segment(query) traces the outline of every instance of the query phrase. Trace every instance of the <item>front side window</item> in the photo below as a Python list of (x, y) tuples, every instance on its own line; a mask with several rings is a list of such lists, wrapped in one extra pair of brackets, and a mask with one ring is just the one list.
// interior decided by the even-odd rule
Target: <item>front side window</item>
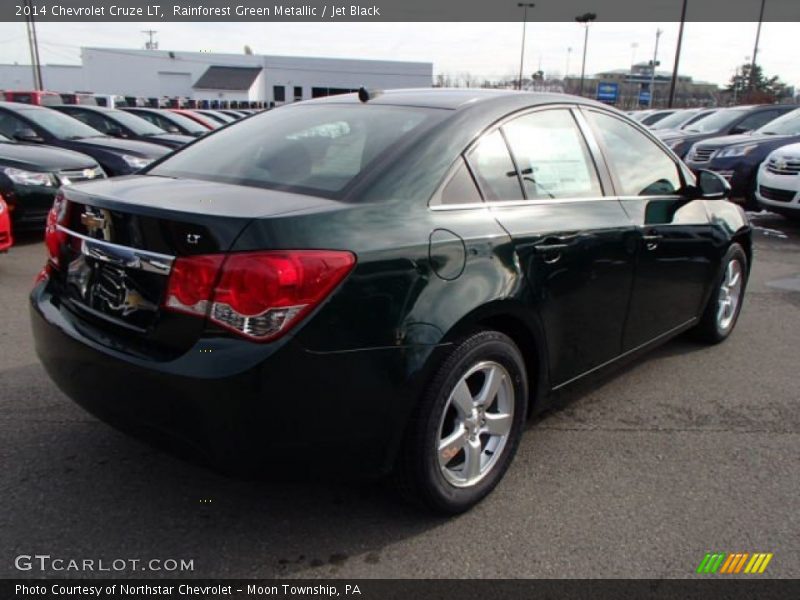
[(296, 105), (260, 114), (248, 120), (245, 126), (234, 125), (177, 152), (148, 172), (155, 175), (189, 178), (336, 197), (377, 158), (409, 137), (446, 116), (445, 110), (373, 105), (344, 105), (330, 104), (312, 106)]
[(490, 134), (485, 135), (471, 152), (468, 157), (469, 163), (483, 193), (485, 199), (490, 201), (511, 200), (521, 200), (523, 197), (517, 173), (504, 138), (498, 129)]
[(609, 167), (616, 176), (618, 188), (617, 193), (623, 196), (649, 196), (672, 195), (678, 193), (682, 186), (678, 167), (668, 154), (633, 126), (613, 116), (593, 111), (587, 111), (587, 117), (603, 144)]
[(507, 123), (502, 127), (520, 173), (528, 199), (552, 199), (598, 197), (602, 194), (596, 171), (582, 135), (573, 117), (566, 109), (540, 111), (522, 116)]

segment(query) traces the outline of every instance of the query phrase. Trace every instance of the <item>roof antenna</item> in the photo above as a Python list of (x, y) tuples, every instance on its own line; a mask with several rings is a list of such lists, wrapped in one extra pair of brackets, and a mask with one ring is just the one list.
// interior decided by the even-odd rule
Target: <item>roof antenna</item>
[(382, 92), (381, 90), (369, 90), (363, 86), (361, 86), (358, 91), (358, 97), (361, 102), (366, 103), (370, 100), (375, 98), (379, 96)]

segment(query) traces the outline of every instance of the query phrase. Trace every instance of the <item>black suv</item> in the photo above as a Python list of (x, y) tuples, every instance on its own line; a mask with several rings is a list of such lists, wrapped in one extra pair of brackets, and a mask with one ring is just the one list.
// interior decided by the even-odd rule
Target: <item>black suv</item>
[(797, 105), (757, 105), (755, 106), (741, 106), (723, 109), (680, 130), (657, 130), (653, 133), (667, 144), (679, 157), (684, 158), (691, 147), (695, 143), (708, 138), (739, 134), (755, 130), (786, 113), (796, 109)]
[(800, 108), (768, 123), (750, 134), (733, 135), (708, 139), (693, 145), (686, 158), (687, 165), (694, 169), (708, 169), (716, 172), (729, 181), (732, 189), (732, 197), (744, 199), (747, 208), (756, 208), (755, 192), (758, 167), (774, 149), (800, 141)]

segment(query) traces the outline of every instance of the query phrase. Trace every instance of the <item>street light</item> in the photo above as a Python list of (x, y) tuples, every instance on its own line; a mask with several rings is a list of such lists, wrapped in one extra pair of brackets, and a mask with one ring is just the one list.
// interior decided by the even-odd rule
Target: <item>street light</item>
[(648, 108), (652, 108), (653, 104), (654, 96), (654, 85), (656, 72), (656, 68), (660, 65), (659, 61), (657, 60), (659, 41), (660, 37), (664, 32), (659, 28), (656, 32), (656, 40), (655, 44), (653, 60), (651, 61), (652, 69), (651, 73), (650, 90), (650, 95)]
[(596, 20), (596, 13), (586, 13), (575, 17), (575, 21), (582, 24), (585, 29), (585, 34), (580, 82), (579, 95), (582, 96), (583, 94), (585, 74), (585, 68), (587, 51), (589, 24), (590, 22)]
[(523, 24), (521, 48), (520, 65), (519, 72), (518, 89), (521, 91), (522, 87), (523, 67), (524, 61), (525, 41), (526, 33), (527, 13), (527, 9), (536, 7), (534, 3), (520, 3), (516, 6), (523, 8)]
[(572, 47), (568, 47), (567, 50), (566, 65), (564, 79), (566, 83), (566, 80), (569, 75), (569, 71), (570, 59), (572, 51)]

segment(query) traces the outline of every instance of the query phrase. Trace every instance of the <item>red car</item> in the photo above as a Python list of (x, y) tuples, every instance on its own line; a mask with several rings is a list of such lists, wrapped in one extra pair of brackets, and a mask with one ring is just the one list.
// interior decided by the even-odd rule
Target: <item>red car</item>
[(13, 243), (10, 218), (8, 206), (2, 196), (0, 196), (0, 253), (6, 252), (11, 247)]
[(60, 94), (49, 91), (35, 90), (37, 91), (5, 91), (5, 100), (9, 102), (13, 102), (31, 104), (41, 106), (50, 106), (60, 104), (63, 102)]
[(184, 109), (168, 109), (172, 112), (177, 113), (189, 118), (206, 127), (210, 130), (217, 129), (220, 125), (214, 122), (209, 118), (201, 115), (193, 111)]

